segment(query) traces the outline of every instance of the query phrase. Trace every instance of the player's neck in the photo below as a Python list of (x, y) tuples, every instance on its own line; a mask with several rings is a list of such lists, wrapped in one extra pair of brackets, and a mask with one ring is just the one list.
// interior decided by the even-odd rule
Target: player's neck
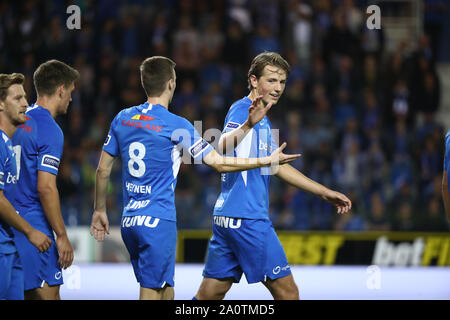
[(259, 95), (257, 91), (255, 90), (251, 90), (248, 96), (247, 97), (253, 102)]
[(39, 106), (48, 110), (51, 114), (54, 119), (57, 115), (57, 102), (51, 97), (43, 96), (39, 96), (37, 99), (35, 104)]
[(169, 101), (167, 98), (163, 97), (148, 97), (148, 98), (147, 102), (152, 105), (160, 105), (168, 109)]
[(17, 126), (13, 125), (13, 124), (3, 117), (0, 117), (0, 130), (1, 130), (11, 139), (17, 129)]

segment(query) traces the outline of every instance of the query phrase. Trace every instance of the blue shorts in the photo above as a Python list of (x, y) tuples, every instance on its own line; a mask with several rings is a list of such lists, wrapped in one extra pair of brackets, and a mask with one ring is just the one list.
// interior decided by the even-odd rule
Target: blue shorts
[(24, 282), (23, 271), (19, 256), (17, 252), (9, 254), (4, 254), (0, 253), (0, 300), (24, 300)]
[(270, 220), (264, 220), (244, 219), (214, 216), (213, 225), (213, 237), (210, 239), (205, 268), (203, 272), (203, 277), (216, 279), (229, 278), (234, 278), (235, 282), (239, 282), (244, 272), (248, 283), (265, 282), (267, 278), (274, 279), (280, 278), (292, 274), (283, 248), (277, 236)]
[(58, 263), (59, 256), (53, 232), (43, 212), (35, 211), (24, 213), (21, 211), (21, 216), (34, 228), (44, 233), (52, 240), (52, 244), (46, 252), (40, 253), (36, 247), (29, 242), (25, 235), (14, 230), (16, 246), (23, 266), (24, 276), (24, 290), (27, 291), (42, 287), (46, 282), (49, 286), (62, 285), (63, 283), (62, 271)]
[(155, 218), (147, 216), (122, 217), (121, 230), (122, 238), (129, 253), (135, 276), (141, 287), (153, 289), (159, 288), (163, 288), (167, 285), (174, 287), (175, 259), (177, 236), (176, 222)]

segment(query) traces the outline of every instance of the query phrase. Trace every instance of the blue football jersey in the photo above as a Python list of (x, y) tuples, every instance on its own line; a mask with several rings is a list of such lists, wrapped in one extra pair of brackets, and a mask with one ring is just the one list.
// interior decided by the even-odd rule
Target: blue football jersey
[[(7, 135), (2, 131), (0, 129), (0, 190), (2, 190), (6, 199), (12, 203), (14, 198), (17, 180), (16, 163), (16, 159), (11, 142)], [(16, 252), (16, 249), (13, 240), (14, 236), (11, 227), (0, 218), (0, 253), (4, 254), (8, 254)]]
[(449, 194), (450, 192), (450, 130), (446, 133), (445, 140), (445, 146), (444, 165), (444, 170), (448, 171), (447, 172), (447, 180), (449, 184)]
[(122, 160), (123, 198), (124, 202), (123, 216), (147, 215), (172, 221), (176, 221), (176, 213), (174, 199), (178, 173), (181, 162), (183, 148), (195, 161), (199, 161), (213, 150), (212, 146), (201, 137), (189, 121), (170, 112), (164, 107), (160, 105), (152, 105), (147, 102), (141, 105), (122, 110), (113, 120), (106, 140), (102, 149), (115, 157), (120, 156)]
[[(214, 209), (214, 215), (226, 216), (239, 218), (260, 219), (268, 219), (269, 209), (269, 193), (268, 193), (271, 169), (267, 167), (249, 170), (240, 172), (224, 173), (221, 176), (222, 191), (217, 200)], [(232, 151), (227, 153), (228, 156), (233, 156), (241, 158), (247, 158), (264, 157), (269, 155), (278, 148), (277, 137), (273, 135), (271, 124), (270, 120), (265, 116), (260, 122), (255, 125), (236, 148)], [(237, 128), (247, 120), (248, 116), (248, 110), (252, 102), (249, 97), (245, 97), (235, 102), (230, 108), (225, 120), (225, 124), (223, 133), (228, 132)]]
[(64, 137), (62, 130), (53, 118), (49, 110), (37, 105), (31, 105), (26, 112), (27, 120), (25, 124), (20, 125), (13, 136), (12, 141), (19, 165), (17, 169), (18, 177), (17, 191), (15, 201), (15, 206), (21, 215), (27, 212), (34, 211), (41, 211), (44, 218), (45, 217), (39, 197), (37, 189), (37, 184), (38, 170), (48, 172), (52, 174), (57, 175), (63, 151)]

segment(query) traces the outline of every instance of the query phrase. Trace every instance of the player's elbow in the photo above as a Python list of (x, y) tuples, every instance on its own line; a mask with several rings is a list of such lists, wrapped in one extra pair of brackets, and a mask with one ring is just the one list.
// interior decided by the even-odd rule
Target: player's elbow
[(57, 191), (56, 185), (53, 184), (49, 182), (45, 182), (43, 183), (38, 183), (37, 186), (37, 191), (40, 198), (43, 196), (49, 195), (50, 194), (55, 191)]
[(210, 163), (208, 163), (208, 165), (218, 172), (221, 173), (225, 172), (226, 170), (225, 171), (225, 166), (221, 163), (218, 161), (213, 161)]
[(203, 161), (204, 163), (220, 173), (224, 172), (225, 168), (224, 164), (223, 163), (223, 157), (220, 155), (214, 150), (212, 150), (207, 156), (203, 158)]
[(99, 166), (96, 171), (97, 178), (102, 178), (104, 179), (109, 178), (111, 171), (110, 169)]
[(222, 137), (220, 138), (218, 144), (217, 148), (218, 146), (218, 152), (219, 150), (220, 154), (226, 154), (226, 149), (225, 145), (226, 145), (224, 136), (220, 136)]

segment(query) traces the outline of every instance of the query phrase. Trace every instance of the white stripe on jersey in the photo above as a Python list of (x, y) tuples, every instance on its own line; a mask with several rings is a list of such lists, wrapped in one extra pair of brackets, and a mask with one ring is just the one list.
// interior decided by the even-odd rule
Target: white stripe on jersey
[[(172, 167), (173, 173), (174, 178), (176, 178), (178, 174), (180, 168), (181, 162), (181, 147), (180, 147), (177, 145), (175, 145), (172, 150), (171, 154), (171, 158), (173, 163)], [(173, 190), (173, 185), (172, 188)]]
[[(236, 148), (236, 156), (240, 158), (248, 158), (250, 154), (252, 142), (254, 131), (254, 129), (251, 129), (250, 131)], [(241, 174), (243, 178), (245, 186), (246, 184), (247, 186), (247, 171), (242, 171)]]

